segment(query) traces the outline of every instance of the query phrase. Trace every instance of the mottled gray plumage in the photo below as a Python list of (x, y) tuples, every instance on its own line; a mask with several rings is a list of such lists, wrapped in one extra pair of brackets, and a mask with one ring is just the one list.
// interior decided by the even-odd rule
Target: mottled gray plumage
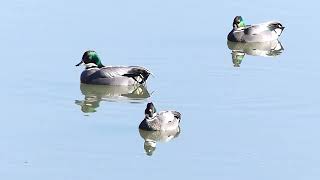
[(145, 111), (145, 116), (144, 120), (140, 123), (139, 128), (144, 130), (153, 131), (159, 131), (157, 130), (163, 131), (176, 129), (179, 125), (181, 119), (181, 115), (179, 112), (175, 111), (164, 111), (156, 112), (156, 111), (152, 103), (148, 103), (147, 107)]
[(115, 67), (109, 66), (111, 67), (105, 67), (99, 68), (97, 67), (89, 68), (83, 71), (81, 75), (81, 82), (87, 84), (108, 85), (129, 85), (144, 84), (150, 74), (150, 72), (145, 68), (137, 66), (126, 66), (128, 67), (120, 66)]
[[(239, 15), (234, 20), (233, 24), (233, 28), (230, 33), (229, 33), (227, 38), (229, 41), (238, 42), (264, 42), (268, 41), (277, 40), (280, 36), (284, 28), (280, 22), (275, 21), (271, 21), (263, 23), (244, 26), (244, 22), (243, 24), (242, 19)], [(241, 22), (242, 24), (239, 23)]]

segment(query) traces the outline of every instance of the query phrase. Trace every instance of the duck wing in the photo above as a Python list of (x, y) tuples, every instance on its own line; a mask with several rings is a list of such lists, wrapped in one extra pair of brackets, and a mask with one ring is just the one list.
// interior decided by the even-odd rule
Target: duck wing
[[(244, 28), (244, 33), (248, 35), (256, 35), (262, 33), (266, 31), (274, 31), (280, 36), (281, 33), (284, 28), (280, 22), (274, 21), (268, 21), (268, 22), (257, 24), (249, 25)], [(279, 30), (281, 31), (278, 31)]]
[(162, 111), (158, 113), (156, 117), (158, 117), (156, 118), (160, 120), (162, 124), (175, 123), (176, 121), (180, 121), (181, 117), (181, 114), (179, 112), (175, 111)]
[(144, 83), (147, 79), (151, 73), (150, 71), (143, 67), (137, 66), (113, 66), (115, 67), (109, 66), (111, 67), (105, 67), (101, 68), (99, 72), (99, 76), (103, 78), (111, 78), (123, 76), (132, 78), (139, 82), (140, 83)]

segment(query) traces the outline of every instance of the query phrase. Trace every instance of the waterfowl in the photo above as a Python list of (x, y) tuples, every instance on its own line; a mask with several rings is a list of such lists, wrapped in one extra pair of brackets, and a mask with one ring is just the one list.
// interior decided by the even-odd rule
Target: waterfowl
[(148, 103), (146, 108), (145, 111), (145, 116), (144, 120), (140, 123), (139, 128), (140, 129), (150, 131), (162, 131), (173, 130), (179, 127), (179, 124), (181, 119), (181, 115), (179, 112), (175, 111), (164, 111), (156, 112), (156, 109), (153, 103)]
[(270, 21), (258, 24), (249, 25), (245, 25), (245, 24), (242, 17), (237, 15), (234, 19), (233, 24), (233, 28), (230, 33), (229, 33), (227, 38), (229, 41), (238, 42), (263, 42), (277, 40), (280, 36), (285, 28), (280, 22), (276, 21)]
[(101, 61), (96, 52), (91, 50), (89, 50), (83, 54), (81, 62), (76, 65), (77, 66), (83, 64), (87, 67), (82, 73), (80, 79), (82, 83), (86, 84), (105, 85), (127, 85), (125, 86), (132, 85), (145, 84), (146, 81), (151, 73), (148, 69), (138, 66), (106, 66), (102, 65)]

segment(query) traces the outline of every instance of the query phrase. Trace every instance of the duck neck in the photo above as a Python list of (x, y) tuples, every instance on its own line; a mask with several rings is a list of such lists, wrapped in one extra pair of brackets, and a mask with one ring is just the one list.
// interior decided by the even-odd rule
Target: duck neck
[(94, 63), (89, 63), (85, 65), (86, 67), (86, 69), (99, 68), (98, 65), (97, 65)]
[(153, 116), (148, 115), (147, 113), (145, 116), (145, 119), (148, 121), (153, 121), (154, 120)]

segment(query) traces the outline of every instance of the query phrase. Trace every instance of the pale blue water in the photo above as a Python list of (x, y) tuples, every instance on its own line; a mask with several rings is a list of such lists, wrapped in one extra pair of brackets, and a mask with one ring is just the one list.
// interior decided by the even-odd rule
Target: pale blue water
[[(2, 50), (1, 59), (2, 69), (0, 73), (2, 78), (1, 99), (2, 116), (0, 122), (0, 174), (2, 179), (147, 179), (181, 178), (194, 179), (284, 179), (319, 179), (320, 124), (319, 119), (320, 87), (318, 81), (320, 76), (318, 50), (318, 10), (319, 4), (315, 1), (281, 1), (255, 2), (246, 0), (217, 2), (211, 1), (110, 1), (106, 2), (94, 1), (15, 1), (2, 2), (0, 9), (1, 23), (0, 46)], [(81, 91), (79, 77), (83, 68), (75, 67), (84, 51), (89, 49), (97, 50), (105, 65), (140, 65), (149, 68), (156, 76), (148, 80), (147, 91), (150, 96), (140, 98), (117, 95), (115, 100), (108, 92)], [(234, 67), (231, 52), (228, 48), (226, 37), (232, 26), (232, 21), (235, 15), (242, 15), (248, 24), (271, 20), (280, 20), (286, 28), (280, 40), (284, 50), (279, 56), (267, 57), (245, 55), (239, 67)], [(153, 101), (158, 110), (175, 109), (182, 113), (181, 131), (178, 137), (167, 142), (158, 142), (152, 156), (146, 156), (144, 149), (144, 140), (140, 137), (138, 126), (144, 115), (145, 106), (148, 101)], [(91, 113), (83, 113), (80, 106), (84, 101)]]

